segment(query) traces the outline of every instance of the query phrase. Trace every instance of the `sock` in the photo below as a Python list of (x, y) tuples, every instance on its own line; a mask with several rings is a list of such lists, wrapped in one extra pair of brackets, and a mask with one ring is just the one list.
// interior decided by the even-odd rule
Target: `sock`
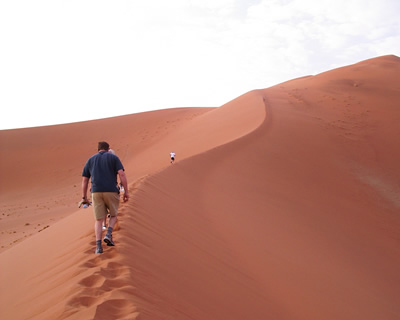
[(107, 231), (107, 235), (111, 235), (113, 230), (113, 228), (112, 227), (108, 227)]
[(96, 246), (99, 248), (102, 247), (102, 241), (101, 240), (97, 240), (96, 242)]

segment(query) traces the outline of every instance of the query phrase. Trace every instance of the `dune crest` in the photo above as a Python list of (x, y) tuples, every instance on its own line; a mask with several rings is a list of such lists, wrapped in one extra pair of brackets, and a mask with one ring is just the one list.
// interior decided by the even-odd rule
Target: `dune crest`
[[(397, 56), (383, 56), (312, 76), (292, 80), (267, 89), (251, 91), (219, 108), (174, 109), (61, 126), (0, 132), (0, 138), (9, 140), (7, 168), (24, 161), (19, 157), (23, 151), (15, 147), (28, 132), (32, 141), (40, 141), (38, 149), (54, 151), (45, 163), (34, 157), (37, 168), (24, 168), (21, 179), (32, 173), (33, 181), (27, 180), (24, 188), (11, 179), (1, 185), (1, 202), (24, 218), (55, 213), (59, 221), (0, 253), (0, 314), (2, 318), (59, 319), (293, 319), (399, 319), (400, 257), (398, 231), (400, 227), (400, 172), (397, 167), (400, 160), (399, 138), (400, 60)], [(80, 171), (97, 140), (109, 140), (125, 165), (132, 194), (131, 201), (122, 205), (119, 228), (115, 233), (116, 247), (106, 249), (103, 255), (95, 256), (92, 213), (67, 206), (79, 193)], [(20, 190), (22, 204), (42, 198), (47, 207), (16, 211), (17, 203), (6, 195)], [(171, 166), (167, 158), (170, 151), (177, 152), (177, 162)], [(64, 211), (53, 208), (50, 196), (56, 197)], [(48, 163), (61, 162), (66, 167), (60, 170)], [(44, 196), (39, 195), (50, 186), (55, 189)], [(7, 169), (1, 175), (13, 179)], [(87, 134), (88, 139), (82, 143), (80, 136)], [(50, 136), (59, 138), (56, 145)], [(7, 219), (1, 221), (4, 230)]]

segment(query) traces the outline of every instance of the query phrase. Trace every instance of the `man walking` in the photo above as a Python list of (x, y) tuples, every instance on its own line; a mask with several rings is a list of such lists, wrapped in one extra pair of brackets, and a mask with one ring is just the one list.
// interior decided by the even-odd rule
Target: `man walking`
[(117, 174), (124, 188), (123, 202), (129, 201), (127, 180), (123, 166), (119, 158), (115, 155), (109, 152), (110, 147), (107, 142), (102, 141), (98, 143), (98, 153), (89, 158), (84, 167), (82, 174), (82, 200), (87, 202), (87, 195), (89, 180), (91, 178), (91, 185), (92, 200), (95, 218), (96, 254), (103, 253), (102, 243), (101, 239), (102, 235), (102, 226), (104, 218), (109, 214), (110, 215), (109, 224), (104, 240), (107, 246), (115, 246), (112, 237), (112, 232), (117, 220), (118, 210), (120, 199), (119, 190), (117, 186)]

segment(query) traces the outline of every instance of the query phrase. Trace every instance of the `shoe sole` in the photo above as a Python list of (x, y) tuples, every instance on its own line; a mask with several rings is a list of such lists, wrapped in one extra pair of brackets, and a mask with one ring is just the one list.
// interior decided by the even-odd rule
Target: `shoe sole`
[(107, 245), (108, 246), (115, 246), (115, 244), (107, 238), (105, 238), (104, 241)]

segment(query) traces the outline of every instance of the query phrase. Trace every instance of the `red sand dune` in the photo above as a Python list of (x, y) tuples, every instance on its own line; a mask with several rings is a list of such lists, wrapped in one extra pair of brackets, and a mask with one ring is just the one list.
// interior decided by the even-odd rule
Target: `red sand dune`
[[(5, 319), (354, 319), (400, 319), (400, 313), (400, 147), (400, 57), (384, 56), (313, 76), (297, 79), (263, 90), (252, 91), (219, 108), (190, 108), (165, 110), (66, 125), (0, 131), (3, 154), (0, 164), (1, 237), (0, 272), (0, 318)], [(92, 209), (79, 210), (75, 207), (80, 197), (80, 174), (86, 159), (94, 153), (98, 140), (108, 141), (124, 163), (130, 185), (131, 200), (121, 205), (119, 228), (113, 232), (117, 247), (105, 247), (105, 254), (95, 256)], [(177, 155), (177, 163), (169, 165), (169, 154), (173, 150)]]

